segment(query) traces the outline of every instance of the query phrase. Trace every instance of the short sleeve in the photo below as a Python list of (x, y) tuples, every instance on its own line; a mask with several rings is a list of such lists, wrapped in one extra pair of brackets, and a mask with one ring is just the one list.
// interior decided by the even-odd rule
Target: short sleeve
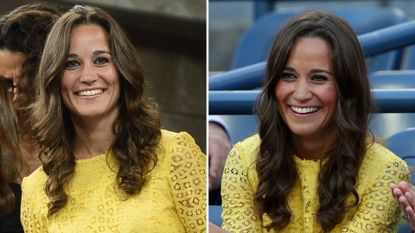
[(409, 171), (406, 163), (398, 158), (394, 158), (377, 171), (376, 174), (369, 184), (367, 192), (360, 196), (361, 200), (356, 213), (349, 223), (344, 227), (343, 232), (374, 233), (385, 232), (389, 233), (396, 232), (402, 220), (402, 216), (399, 205), (395, 199), (390, 189), (389, 185), (392, 183), (398, 183), (401, 181), (409, 181)]
[(41, 204), (37, 200), (38, 195), (42, 195), (36, 190), (32, 190), (32, 187), (34, 187), (26, 177), (22, 183), (22, 189), (21, 212), (21, 220), (25, 233), (41, 233), (48, 232), (47, 227), (47, 221), (44, 216), (41, 215), (41, 211), (39, 209)]
[(244, 150), (240, 145), (242, 144), (237, 144), (230, 152), (227, 159), (222, 180), (222, 201), (223, 211), (222, 216), (223, 222), (222, 227), (229, 231), (237, 233), (243, 233), (262, 232), (261, 224), (255, 212), (253, 201), (255, 193), (253, 186), (255, 185), (251, 185), (248, 178), (248, 173), (251, 168), (249, 160), (246, 159), (247, 154), (245, 154)]
[(192, 232), (197, 233), (206, 232), (206, 157), (195, 143), (193, 138), (188, 133), (180, 133), (175, 135), (174, 145), (172, 145), (172, 160), (170, 170), (170, 179), (174, 202), (179, 216), (185, 228), (188, 233)]

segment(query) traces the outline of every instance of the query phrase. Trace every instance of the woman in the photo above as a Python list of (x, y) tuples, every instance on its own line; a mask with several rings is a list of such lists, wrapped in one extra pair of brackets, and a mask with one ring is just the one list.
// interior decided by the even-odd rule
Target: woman
[(17, 124), (12, 99), (7, 90), (8, 88), (6, 79), (0, 79), (0, 159), (0, 232), (19, 233), (23, 231), (20, 221), (20, 207), (21, 191), (19, 183), (20, 183), (20, 172), (22, 168), (22, 160), (20, 150), (19, 138), (17, 131)]
[(22, 177), (27, 175), (40, 166), (40, 162), (36, 155), (36, 144), (31, 129), (32, 123), (29, 116), (28, 107), (34, 100), (35, 92), (33, 87), (35, 76), (37, 71), (47, 34), (53, 23), (60, 15), (59, 11), (53, 7), (45, 4), (36, 3), (24, 5), (17, 8), (0, 18), (0, 76), (6, 79), (9, 91), (13, 93), (13, 98), (18, 118), (19, 136), (21, 140), (23, 156), (25, 165), (20, 174)]
[(154, 107), (143, 94), (144, 78), (135, 50), (117, 23), (106, 12), (94, 7), (77, 5), (58, 19), (51, 31), (46, 42), (37, 77), (39, 90), (37, 100), (33, 106), (34, 127), (40, 147), (40, 158), (43, 166), (22, 181), (22, 222), (26, 232), (196, 232), (204, 232), (206, 228), (205, 223), (206, 186), (205, 169), (205, 157), (188, 133), (175, 133), (160, 129), (159, 117)]
[(17, 8), (6, 15), (0, 17), (0, 116), (0, 232), (24, 232), (20, 221), (21, 179), (40, 165), (35, 153), (30, 153), (36, 148), (30, 128), (31, 124), (27, 109), (28, 105), (33, 102), (34, 91), (33, 84), (46, 36), (54, 20), (58, 18), (58, 11), (50, 6), (39, 4), (27, 4)]
[(363, 53), (355, 34), (345, 21), (332, 14), (316, 11), (312, 11), (295, 17), (281, 30), (275, 40), (267, 63), (265, 84), (257, 105), (257, 111), (260, 122), (259, 134), (249, 138), (235, 146), (229, 155), (224, 172), (222, 187), (224, 229), (234, 232), (323, 232), (395, 232), (400, 222), (399, 207), (395, 202), (388, 186), (389, 183), (408, 179), (408, 169), (405, 163), (385, 148), (374, 142), (373, 137), (368, 128), (368, 118), (372, 102)]

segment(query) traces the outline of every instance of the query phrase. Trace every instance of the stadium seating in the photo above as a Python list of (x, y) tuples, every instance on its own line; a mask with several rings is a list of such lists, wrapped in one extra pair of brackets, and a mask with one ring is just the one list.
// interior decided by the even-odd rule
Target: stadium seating
[[(291, 18), (300, 12), (272, 12), (264, 15), (255, 22), (241, 38), (234, 54), (233, 60), (231, 65), (231, 69), (239, 68), (261, 62), (266, 60), (276, 34), (285, 23)], [(377, 7), (369, 9), (358, 9), (354, 8), (344, 9), (334, 9), (332, 12), (344, 18), (352, 27), (358, 35), (369, 32), (400, 23), (405, 22), (405, 17), (404, 12), (396, 8)], [(368, 60), (370, 72), (381, 70), (391, 70), (400, 68), (402, 54), (402, 50), (398, 50), (379, 55)]]

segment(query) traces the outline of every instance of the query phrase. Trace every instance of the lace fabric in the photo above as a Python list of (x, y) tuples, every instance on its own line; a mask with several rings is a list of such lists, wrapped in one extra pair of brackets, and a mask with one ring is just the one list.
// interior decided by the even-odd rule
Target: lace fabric
[(144, 232), (148, 233), (157, 232), (206, 232), (206, 179), (205, 170), (206, 158), (195, 143), (192, 137), (186, 133), (174, 133), (163, 130), (161, 139), (157, 165), (151, 172), (151, 177), (140, 193), (129, 198), (114, 185), (116, 164), (111, 153), (96, 156), (90, 159), (77, 161), (74, 175), (66, 188), (69, 197), (67, 205), (51, 218), (47, 219), (47, 206), (48, 200), (43, 188), (47, 177), (41, 168), (23, 180), (22, 187), (23, 193), (21, 219), (26, 233), (43, 232), (116, 232), (125, 233)]
[[(375, 143), (368, 149), (359, 172), (356, 188), (359, 195), (360, 201), (357, 207), (349, 209), (345, 214), (343, 221), (337, 225), (332, 232), (357, 232), (361, 233), (376, 232), (396, 232), (401, 220), (400, 209), (389, 188), (390, 183), (396, 183), (403, 180), (409, 181), (409, 173), (406, 163), (382, 146)], [(267, 232), (263, 226), (271, 222), (267, 215), (263, 215), (264, 223), (260, 222), (255, 210), (253, 202), (258, 183), (258, 179), (255, 168), (255, 160), (260, 142), (260, 138), (256, 135), (236, 145), (229, 154), (225, 167), (222, 182), (223, 228), (236, 233), (243, 233)], [(288, 198), (288, 204), (292, 214), (289, 226), (278, 232), (303, 232), (308, 233), (321, 232), (321, 228), (315, 219), (319, 204), (317, 193), (318, 183), (318, 174), (320, 167), (320, 161), (304, 160), (294, 157), (299, 174), (299, 178)], [(353, 199), (349, 198), (346, 202), (351, 203)], [(277, 232), (274, 229), (269, 232)]]

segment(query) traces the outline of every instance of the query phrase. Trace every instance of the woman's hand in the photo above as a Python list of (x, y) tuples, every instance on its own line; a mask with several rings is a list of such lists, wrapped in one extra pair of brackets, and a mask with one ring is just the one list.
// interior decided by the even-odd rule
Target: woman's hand
[(415, 230), (415, 209), (414, 211), (415, 203), (415, 187), (407, 182), (403, 181), (398, 184), (391, 184), (390, 186), (394, 195), (396, 199), (400, 204), (401, 209), (405, 215), (407, 219), (408, 222), (413, 230)]
[(232, 233), (230, 232), (225, 230), (209, 222), (209, 233)]

